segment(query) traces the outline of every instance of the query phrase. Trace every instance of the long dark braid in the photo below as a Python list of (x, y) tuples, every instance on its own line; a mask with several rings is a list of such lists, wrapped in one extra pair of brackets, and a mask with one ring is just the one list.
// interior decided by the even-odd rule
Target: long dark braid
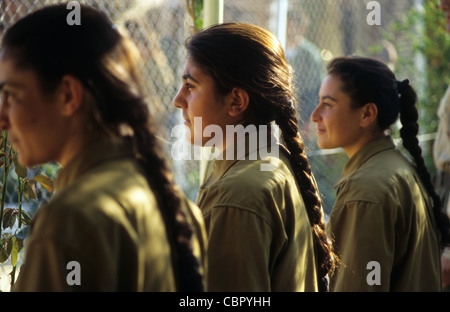
[[(125, 140), (131, 140), (132, 151), (135, 157), (141, 164), (145, 170), (148, 181), (158, 201), (167, 229), (169, 240), (175, 251), (172, 254), (177, 291), (203, 291), (202, 277), (200, 273), (198, 259), (194, 256), (191, 239), (194, 232), (187, 220), (186, 212), (182, 208), (182, 193), (175, 183), (173, 175), (168, 163), (162, 152), (163, 150), (154, 134), (154, 124), (150, 119), (148, 108), (143, 99), (136, 97), (134, 99), (130, 98), (125, 102), (116, 104), (127, 104), (125, 105), (113, 105), (109, 101), (107, 117), (101, 120), (112, 132), (120, 136), (120, 126), (127, 125), (132, 129), (132, 136), (121, 137)], [(119, 89), (114, 90), (106, 90), (101, 94), (108, 94), (114, 99)], [(121, 118), (114, 120), (108, 119), (113, 116)], [(101, 111), (100, 116), (106, 116)], [(115, 113), (114, 108), (118, 109)]]
[(419, 117), (418, 111), (416, 106), (417, 96), (415, 92), (411, 87), (408, 80), (401, 81), (397, 82), (397, 86), (400, 96), (400, 119), (402, 126), (400, 133), (403, 145), (414, 159), (416, 170), (422, 182), (433, 202), (433, 211), (437, 226), (441, 235), (441, 244), (448, 247), (450, 244), (450, 221), (447, 215), (441, 210), (442, 204), (441, 200), (435, 189), (433, 183), (422, 156), (422, 151), (417, 137), (419, 126), (417, 122)]
[[(132, 80), (125, 83), (113, 75), (97, 75), (90, 84), (88, 90), (96, 90), (94, 96), (96, 105), (90, 109), (94, 112), (95, 123), (111, 137), (115, 137), (121, 140), (131, 140), (131, 146), (134, 156), (145, 170), (147, 179), (157, 199), (167, 230), (167, 234), (173, 251), (172, 258), (177, 291), (203, 291), (203, 279), (199, 270), (199, 262), (193, 253), (192, 240), (193, 230), (187, 220), (186, 212), (182, 208), (182, 193), (175, 182), (171, 169), (162, 152), (163, 150), (156, 137), (155, 123), (151, 117), (146, 101), (143, 97), (140, 75), (136, 70), (138, 66), (131, 66), (128, 72)], [(123, 44), (118, 47), (124, 55), (133, 55), (127, 48), (126, 38), (122, 38)], [(124, 125), (131, 129), (131, 135), (121, 133)], [(107, 72), (111, 70), (105, 67), (99, 72)]]
[(332, 245), (329, 241), (325, 231), (325, 224), (322, 204), (316, 182), (313, 176), (305, 150), (304, 145), (299, 133), (297, 113), (294, 106), (295, 105), (281, 106), (280, 112), (275, 119), (281, 130), (283, 140), (290, 153), (291, 163), (296, 180), (299, 184), (299, 188), (302, 195), (313, 232), (313, 240), (319, 265), (318, 270), (319, 291), (327, 291), (328, 287), (328, 282), (326, 277), (334, 268), (337, 259), (332, 250)]
[(199, 272), (199, 264), (197, 259), (193, 254), (191, 239), (193, 231), (190, 225), (187, 221), (186, 213), (181, 209), (181, 192), (176, 186), (172, 173), (167, 162), (161, 153), (162, 149), (159, 145), (154, 132), (148, 130), (150, 125), (144, 123), (138, 124), (132, 121), (134, 134), (132, 141), (135, 148), (135, 155), (146, 170), (149, 182), (158, 198), (162, 213), (168, 229), (168, 235), (172, 245), (176, 251), (173, 258), (178, 291), (203, 291), (202, 277)]

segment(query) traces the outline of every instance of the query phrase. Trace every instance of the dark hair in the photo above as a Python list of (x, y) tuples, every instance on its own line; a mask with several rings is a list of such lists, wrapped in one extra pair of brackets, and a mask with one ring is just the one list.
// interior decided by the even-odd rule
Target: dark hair
[[(166, 225), (169, 239), (172, 246), (173, 264), (177, 290), (182, 291), (203, 291), (202, 277), (199, 272), (199, 264), (193, 253), (191, 242), (192, 230), (182, 209), (182, 194), (175, 184), (170, 168), (163, 155), (154, 133), (153, 123), (150, 118), (149, 108), (145, 99), (138, 69), (137, 59), (130, 40), (121, 34), (116, 27), (104, 13), (88, 6), (80, 5), (81, 25), (68, 25), (66, 18), (69, 12), (66, 8), (66, 3), (43, 8), (25, 17), (8, 29), (2, 41), (2, 48), (18, 68), (32, 70), (39, 78), (42, 90), (50, 93), (55, 90), (64, 75), (72, 75), (80, 81), (84, 88), (84, 103), (93, 127), (119, 142), (131, 141), (134, 157), (143, 166), (148, 181), (155, 194)], [(130, 130), (127, 135), (122, 132), (124, 127)]]
[(235, 87), (239, 87), (247, 91), (249, 95), (249, 106), (247, 119), (253, 118), (259, 125), (268, 125), (274, 120), (280, 128), (283, 140), (290, 153), (291, 164), (302, 195), (313, 231), (313, 238), (319, 265), (318, 270), (319, 290), (323, 291), (327, 289), (326, 275), (334, 268), (335, 257), (325, 232), (324, 216), (319, 192), (309, 165), (302, 140), (297, 126), (298, 122), (295, 97), (293, 89), (291, 68), (287, 62), (281, 45), (273, 34), (257, 26), (241, 23), (228, 23), (211, 27), (198, 33), (187, 40), (186, 45), (189, 57), (213, 78), (218, 89), (223, 94), (228, 94)]
[(400, 132), (403, 145), (414, 159), (416, 170), (429, 195), (432, 199), (434, 215), (440, 235), (440, 241), (442, 245), (450, 245), (450, 221), (448, 217), (441, 209), (442, 203), (434, 188), (431, 178), (424, 161), (417, 136), (419, 128), (418, 121), (418, 111), (416, 106), (417, 96), (414, 90), (410, 85), (408, 80), (398, 81), (392, 71), (383, 63), (374, 59), (359, 57), (339, 57), (331, 61), (328, 65), (328, 74), (338, 76), (342, 83), (342, 90), (351, 98), (351, 104), (354, 108), (361, 107), (368, 103), (375, 103), (378, 109), (377, 124), (380, 130), (386, 130), (396, 121), (400, 114), (401, 127)]

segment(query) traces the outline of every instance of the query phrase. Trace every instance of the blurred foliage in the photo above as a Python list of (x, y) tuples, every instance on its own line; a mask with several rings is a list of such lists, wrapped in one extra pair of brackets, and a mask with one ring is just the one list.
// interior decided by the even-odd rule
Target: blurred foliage
[[(2, 170), (1, 174), (0, 201), (0, 263), (3, 263), (10, 259), (13, 268), (10, 274), (11, 278), (11, 289), (13, 288), (15, 277), (18, 255), (24, 245), (24, 241), (28, 234), (34, 211), (24, 209), (23, 204), (23, 196), (28, 200), (38, 200), (38, 189), (37, 185), (40, 184), (43, 188), (49, 192), (53, 192), (53, 179), (44, 174), (33, 174), (36, 170), (31, 170), (21, 165), (18, 161), (17, 153), (8, 141), (8, 136), (6, 131), (2, 130), (0, 138), (0, 163)], [(17, 194), (17, 203), (12, 203), (8, 201), (7, 190), (12, 184), (16, 184), (15, 191)], [(14, 205), (14, 207), (10, 207), (6, 205)]]
[[(444, 13), (439, 8), (440, 0), (426, 0), (423, 7), (413, 7), (404, 20), (394, 23), (392, 30), (386, 36), (388, 40), (395, 42), (395, 38), (402, 36), (407, 38), (411, 43), (411, 46), (397, 46), (399, 58), (396, 67), (396, 74), (399, 72), (412, 72), (414, 67), (417, 63), (417, 55), (422, 55), (425, 60), (425, 68), (424, 77), (418, 77), (414, 86), (418, 92), (419, 98), (419, 107), (421, 112), (420, 121), (421, 133), (431, 133), (436, 131), (437, 127), (437, 120), (436, 115), (438, 106), (441, 99), (450, 83), (450, 35), (445, 30), (445, 18)], [(417, 53), (411, 57), (411, 52)], [(415, 75), (422, 75), (420, 72)], [(399, 79), (405, 79), (400, 76)]]
[(187, 4), (187, 10), (193, 21), (194, 27), (194, 33), (196, 33), (202, 29), (203, 27), (203, 20), (202, 16), (203, 10), (203, 0), (186, 0)]
[[(419, 124), (419, 134), (431, 134), (436, 132), (439, 120), (437, 116), (437, 112), (441, 99), (450, 83), (450, 34), (445, 31), (445, 13), (439, 9), (440, 0), (425, 0), (423, 6), (416, 6), (411, 9), (404, 19), (394, 22), (389, 31), (384, 33), (385, 40), (395, 43), (401, 40), (411, 44), (395, 45), (398, 56), (394, 71), (398, 80), (409, 79), (418, 94)], [(434, 140), (421, 142), (421, 146), (424, 151), (424, 158), (431, 175), (436, 171), (432, 155), (432, 146)], [(394, 135), (398, 137), (398, 130)]]

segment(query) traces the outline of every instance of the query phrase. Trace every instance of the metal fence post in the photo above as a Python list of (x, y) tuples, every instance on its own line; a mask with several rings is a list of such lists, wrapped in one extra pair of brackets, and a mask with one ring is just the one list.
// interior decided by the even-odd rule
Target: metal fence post
[(204, 19), (203, 26), (206, 27), (216, 24), (222, 23), (223, 21), (224, 4), (224, 0), (203, 0), (204, 15)]

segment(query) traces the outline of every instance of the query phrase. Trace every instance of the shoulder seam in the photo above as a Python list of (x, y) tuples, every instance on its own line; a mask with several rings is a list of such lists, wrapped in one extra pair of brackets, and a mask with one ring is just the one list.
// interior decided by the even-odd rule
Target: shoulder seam
[(272, 229), (272, 225), (270, 221), (260, 215), (253, 209), (247, 208), (249, 207), (233, 204), (216, 203), (213, 207), (213, 208), (206, 212), (205, 213), (204, 215), (210, 214), (214, 209), (226, 209), (230, 208), (239, 210), (247, 212), (254, 215), (258, 218), (262, 220)]

